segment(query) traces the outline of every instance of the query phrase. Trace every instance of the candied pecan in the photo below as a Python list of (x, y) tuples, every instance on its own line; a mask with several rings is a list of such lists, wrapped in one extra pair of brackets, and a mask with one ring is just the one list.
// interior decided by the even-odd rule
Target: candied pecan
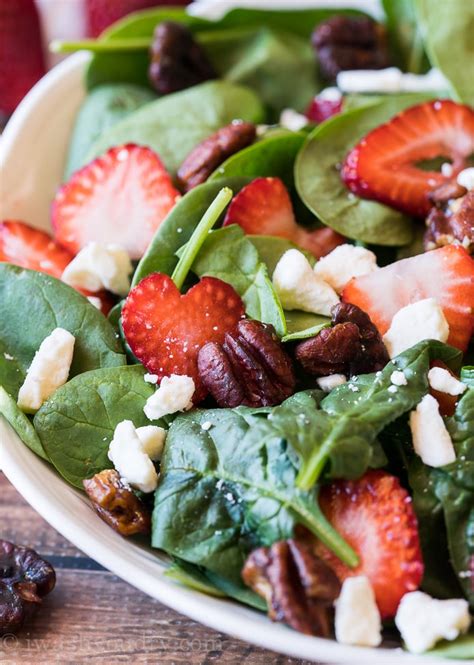
[(54, 589), (56, 578), (53, 567), (39, 556), (34, 550), (19, 546), (4, 540), (0, 540), (0, 635), (16, 632), (28, 620), (41, 604), (42, 598), (48, 594)]
[(389, 360), (388, 354), (379, 332), (366, 313), (356, 306), (345, 303), (340, 303), (332, 308), (332, 319), (333, 327), (324, 329), (316, 336), (298, 343), (295, 348), (295, 356), (305, 371), (314, 376), (325, 376), (336, 373), (345, 374), (349, 376), (377, 371), (383, 368)]
[(239, 322), (235, 333), (226, 333), (224, 344), (209, 343), (202, 347), (198, 356), (198, 365), (200, 376), (206, 388), (221, 407), (233, 407), (244, 405), (256, 407), (278, 405), (295, 391), (295, 377), (291, 360), (284, 350), (272, 326), (246, 319)]
[(330, 624), (331, 608), (340, 591), (340, 582), (332, 570), (320, 559), (316, 556), (310, 543), (305, 539), (295, 538), (274, 543), (270, 548), (266, 547), (259, 548), (251, 553), (244, 564), (242, 575), (244, 582), (267, 601), (269, 617), (273, 620), (284, 622), (299, 632), (311, 635), (328, 636), (331, 631)]
[(458, 184), (457, 181), (453, 180), (442, 184), (433, 190), (428, 194), (428, 198), (433, 205), (439, 208), (443, 208), (450, 200), (459, 198), (465, 195), (468, 191), (463, 186)]
[(178, 182), (183, 190), (187, 191), (206, 181), (209, 176), (230, 156), (253, 143), (256, 137), (256, 127), (252, 123), (236, 120), (228, 125), (223, 127), (200, 143), (192, 150), (182, 163), (177, 172)]
[(449, 244), (462, 244), (470, 253), (474, 252), (474, 192), (470, 192), (459, 186), (448, 189), (446, 185), (446, 190), (445, 194), (439, 193), (440, 187), (432, 193), (432, 200), (436, 206), (431, 209), (426, 221), (427, 228), (424, 238), (424, 248), (429, 250)]
[(202, 48), (195, 40), (190, 30), (184, 25), (170, 21), (165, 21), (156, 26), (150, 52), (151, 60), (148, 73), (150, 82), (157, 91), (163, 95), (185, 89), (210, 79), (215, 79), (217, 75), (206, 54)]
[(132, 490), (125, 486), (116, 470), (107, 469), (90, 478), (83, 481), (84, 488), (96, 512), (106, 523), (123, 536), (128, 536), (136, 534), (149, 534), (151, 527), (151, 516), (145, 504), (134, 494)]
[(321, 72), (324, 78), (332, 82), (340, 71), (352, 69), (381, 69), (387, 67), (390, 62), (385, 28), (371, 19), (362, 17), (335, 16), (317, 25), (312, 36), (312, 44), (317, 53)]

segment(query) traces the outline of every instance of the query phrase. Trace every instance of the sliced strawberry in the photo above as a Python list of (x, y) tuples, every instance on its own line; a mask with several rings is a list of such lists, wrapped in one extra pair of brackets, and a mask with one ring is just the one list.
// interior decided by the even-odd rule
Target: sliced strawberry
[(248, 235), (269, 235), (285, 238), (314, 254), (318, 258), (328, 253), (338, 245), (343, 243), (345, 239), (331, 229), (326, 228), (309, 231), (300, 226), (296, 222), (290, 197), (288, 191), (282, 181), (275, 177), (262, 177), (254, 180), (242, 189), (233, 199), (228, 209), (223, 225), (239, 224)]
[(332, 100), (316, 95), (313, 99), (306, 110), (305, 115), (313, 124), (319, 124), (335, 115), (339, 114), (342, 109), (342, 98), (338, 100)]
[(216, 278), (205, 277), (182, 296), (169, 276), (161, 273), (154, 273), (144, 279), (129, 293), (122, 311), (122, 324), (126, 339), (135, 356), (140, 360), (149, 372), (158, 375), (159, 380), (166, 376), (174, 374), (191, 376), (196, 384), (195, 403), (200, 402), (205, 395), (205, 391), (199, 377), (197, 358), (200, 348), (208, 342), (223, 343), (225, 334), (234, 330), (238, 322), (244, 315), (244, 306), (239, 296), (230, 285)]
[(465, 352), (474, 330), (474, 262), (465, 249), (459, 246), (449, 245), (442, 248), (395, 262), (370, 274), (353, 278), (343, 291), (343, 300), (358, 306), (368, 314), (382, 335), (386, 333), (396, 312), (407, 305), (426, 298), (436, 298), (444, 313), (450, 328), (448, 343)]
[[(173, 5), (173, 6), (189, 4), (190, 0), (150, 0), (85, 0), (86, 24), (88, 35), (94, 37), (98, 36), (111, 24), (130, 13), (158, 5)], [(12, 0), (5, 0), (10, 2)]]
[(54, 200), (52, 210), (52, 221), (57, 241), (75, 254), (92, 240), (101, 243), (116, 243), (125, 248), (133, 259), (138, 259), (144, 254), (156, 230), (176, 202), (179, 195), (158, 156), (148, 147), (129, 144), (113, 148), (75, 173), (66, 185), (61, 187)]
[(366, 575), (372, 584), (382, 618), (393, 618), (403, 595), (418, 588), (422, 579), (424, 567), (420, 548), (417, 519), (408, 493), (400, 484), (399, 479), (383, 471), (372, 470), (356, 481), (343, 480), (334, 482), (322, 489), (320, 496), (320, 505), (328, 520), (359, 555), (360, 563), (355, 569), (349, 568), (322, 544), (318, 543), (317, 552), (332, 568), (341, 581), (351, 576)]
[(467, 165), (467, 160), (474, 151), (474, 110), (468, 106), (448, 100), (439, 100), (416, 105), (400, 113), (386, 123), (369, 132), (347, 155), (341, 171), (342, 178), (349, 189), (357, 195), (367, 199), (373, 199), (411, 215), (423, 217), (427, 215), (431, 207), (428, 197), (429, 192), (450, 179), (438, 171), (424, 170), (418, 166), (422, 161), (437, 158), (453, 162), (454, 175)]

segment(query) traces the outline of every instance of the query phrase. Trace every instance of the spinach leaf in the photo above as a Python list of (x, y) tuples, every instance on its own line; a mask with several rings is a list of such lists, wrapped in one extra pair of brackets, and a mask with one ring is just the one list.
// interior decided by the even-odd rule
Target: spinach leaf
[(112, 367), (126, 364), (126, 360), (112, 327), (106, 319), (86, 298), (64, 283), (46, 274), (21, 268), (5, 263), (0, 263), (0, 301), (2, 305), (2, 315), (0, 319), (0, 347), (13, 356), (14, 360), (6, 360), (0, 364), (0, 384), (12, 391), (12, 397), (16, 398), (20, 383), (12, 377), (11, 364), (15, 364), (23, 378), (42, 341), (57, 327), (65, 328), (75, 336), (74, 354), (70, 372), (70, 376), (101, 367)]
[(159, 227), (145, 254), (140, 261), (133, 277), (132, 286), (136, 285), (145, 277), (154, 272), (160, 272), (171, 275), (178, 262), (177, 251), (188, 242), (202, 217), (223, 186), (229, 187), (235, 193), (251, 180), (247, 178), (229, 178), (224, 180), (203, 184), (193, 189), (180, 199)]
[(321, 330), (327, 327), (331, 324), (331, 319), (322, 315), (314, 314), (295, 310), (289, 311), (285, 310), (285, 314), (287, 329), (287, 333), (282, 339), (283, 342), (290, 342), (305, 339), (316, 336)]
[(429, 67), (429, 63), (424, 50), (423, 41), (420, 32), (419, 20), (413, 0), (381, 0), (386, 14), (386, 21), (391, 49), (397, 56), (397, 63), (402, 70), (418, 74), (426, 72)]
[(257, 250), (262, 261), (266, 264), (270, 277), (272, 277), (276, 266), (283, 254), (290, 249), (299, 249), (306, 257), (313, 267), (316, 261), (315, 256), (300, 248), (295, 244), (287, 239), (274, 236), (254, 235), (246, 236)]
[(40, 440), (28, 416), (19, 409), (16, 402), (6, 390), (0, 386), (0, 413), (15, 431), (19, 437), (31, 450), (44, 459), (48, 459)]
[(472, 35), (474, 31), (474, 2), (463, 0), (450, 0), (450, 2), (439, 2), (435, 0), (415, 0), (415, 4), (420, 26), (428, 55), (432, 65), (439, 68), (448, 80), (457, 99), (468, 104), (474, 104), (474, 78), (473, 74), (474, 50)]
[[(352, 550), (331, 527), (319, 509), (316, 490), (304, 492), (294, 487), (297, 470), (294, 457), (289, 453), (287, 444), (266, 418), (250, 411), (219, 409), (192, 412), (178, 417), (171, 425), (162, 461), (160, 481), (156, 492), (153, 518), (152, 545), (192, 563), (196, 563), (234, 583), (240, 584), (240, 573), (248, 551), (259, 545), (267, 545), (290, 536), (296, 523), (303, 523), (331, 549), (350, 565), (356, 565), (357, 558)], [(209, 429), (201, 427), (204, 422), (212, 424)]]
[(472, 366), (466, 366), (462, 368), (460, 376), (461, 380), (469, 386), (474, 388), (474, 367)]
[(69, 147), (65, 170), (64, 179), (68, 180), (73, 173), (84, 164), (86, 157), (95, 141), (109, 128), (145, 104), (154, 100), (156, 96), (150, 89), (131, 84), (108, 84), (99, 87), (89, 93), (83, 103), (76, 118)]
[(24, 381), (27, 367), (23, 363), (19, 363), (17, 359), (10, 353), (4, 341), (0, 337), (0, 386), (3, 386), (10, 395), (16, 397), (20, 388)]
[(458, 638), (453, 641), (443, 641), (427, 652), (426, 655), (433, 655), (442, 658), (458, 660), (470, 660), (474, 658), (474, 631), (471, 630), (468, 634), (459, 636)]
[(272, 324), (280, 338), (286, 334), (286, 323), (282, 307), (268, 275), (267, 267), (260, 259), (257, 251), (252, 243), (245, 235), (240, 226), (232, 225), (227, 227), (211, 232), (203, 245), (192, 266), (192, 271), (200, 277), (207, 276), (216, 277), (230, 284), (239, 294), (244, 302), (247, 314), (251, 317), (263, 322)]
[(110, 147), (130, 142), (148, 146), (157, 152), (169, 172), (175, 174), (182, 161), (197, 144), (221, 127), (237, 118), (257, 123), (264, 119), (264, 110), (258, 96), (248, 88), (226, 81), (211, 81), (168, 95), (146, 105), (132, 113), (105, 132), (93, 145), (87, 156), (86, 162), (103, 153)]
[(56, 391), (52, 397), (44, 403), (34, 418), (34, 425), (49, 458), (60, 474), (71, 484), (82, 489), (82, 480), (112, 466), (107, 455), (116, 425), (124, 419), (130, 419), (136, 427), (150, 424), (142, 411), (147, 399), (154, 391), (154, 387), (144, 381), (144, 369), (140, 366), (108, 368), (84, 373), (74, 378)]
[(410, 242), (412, 235), (412, 223), (410, 219), (390, 208), (377, 202), (362, 199), (352, 194), (345, 186), (340, 177), (340, 165), (351, 148), (370, 131), (404, 109), (425, 99), (429, 99), (431, 95), (409, 94), (389, 97), (382, 101), (338, 115), (314, 129), (298, 155), (295, 166), (295, 181), (297, 190), (304, 203), (321, 221), (347, 237), (365, 242), (383, 245), (404, 245)]

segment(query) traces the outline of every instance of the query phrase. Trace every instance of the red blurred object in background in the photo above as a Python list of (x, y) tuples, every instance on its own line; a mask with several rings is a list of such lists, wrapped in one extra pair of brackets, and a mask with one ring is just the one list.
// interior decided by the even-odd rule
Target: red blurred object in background
[(39, 17), (34, 0), (0, 0), (0, 113), (6, 118), (13, 112), (20, 101), (29, 90), (45, 73), (46, 69), (42, 43)]
[(313, 99), (307, 109), (305, 114), (308, 119), (315, 124), (319, 124), (333, 116), (341, 112), (342, 106), (342, 100), (335, 101), (321, 98), (317, 96), (313, 98)]
[(191, 0), (90, 0), (85, 0), (86, 8), (87, 32), (90, 37), (96, 37), (112, 23), (129, 13), (139, 10), (162, 5), (188, 5)]

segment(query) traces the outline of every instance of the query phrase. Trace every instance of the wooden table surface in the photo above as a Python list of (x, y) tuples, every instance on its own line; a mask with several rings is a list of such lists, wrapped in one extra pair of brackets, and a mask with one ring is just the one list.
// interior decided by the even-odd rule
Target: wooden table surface
[(72, 664), (89, 663), (111, 665), (118, 663), (148, 664), (169, 664), (178, 663), (212, 665), (212, 663), (266, 665), (304, 665), (306, 661), (286, 657), (244, 643), (202, 626), (180, 615), (138, 591), (105, 570), (74, 547), (45, 522), (22, 498), (0, 472), (0, 537), (35, 549), (53, 564), (57, 573), (57, 585), (55, 590), (45, 601), (42, 609), (31, 623), (16, 637), (0, 638), (0, 661), (1, 665)]

